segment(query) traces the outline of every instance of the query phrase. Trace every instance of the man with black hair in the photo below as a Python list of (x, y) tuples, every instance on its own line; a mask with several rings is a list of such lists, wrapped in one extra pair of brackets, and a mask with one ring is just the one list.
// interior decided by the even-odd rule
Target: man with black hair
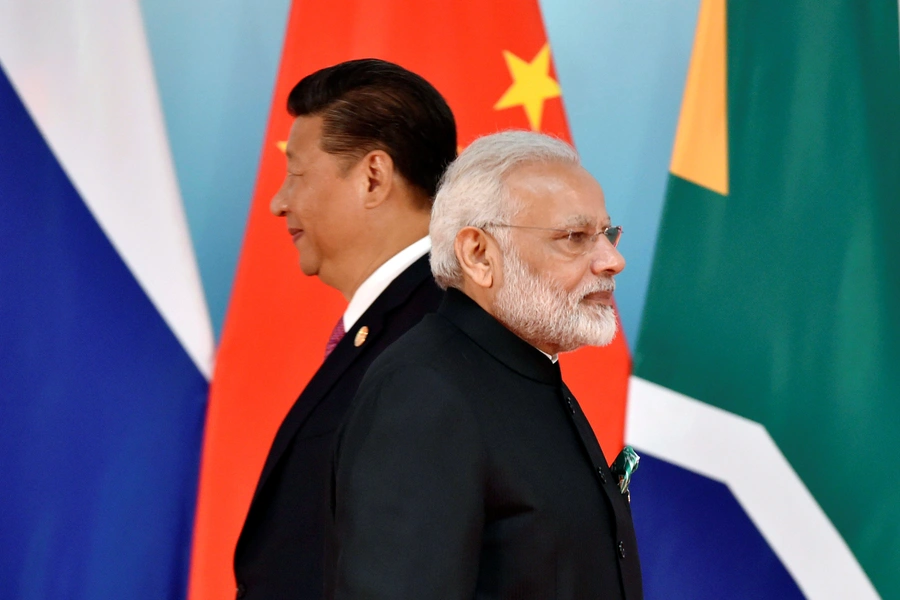
[(430, 211), (439, 179), (457, 152), (455, 121), (446, 101), (425, 79), (396, 65), (375, 58), (345, 62), (316, 72), (302, 79), (290, 93), (286, 107), (294, 119), (286, 147), (287, 172), (283, 185), (270, 203), (272, 214), (283, 218), (299, 254), (302, 273), (316, 276), (347, 298), (348, 306), (327, 344), (324, 362), (287, 415), (277, 433), (263, 469), (235, 551), (234, 564), (238, 598), (317, 598), (322, 596), (327, 490), (334, 435), (369, 365), (389, 345), (440, 304), (442, 293), (432, 279), (428, 261)]

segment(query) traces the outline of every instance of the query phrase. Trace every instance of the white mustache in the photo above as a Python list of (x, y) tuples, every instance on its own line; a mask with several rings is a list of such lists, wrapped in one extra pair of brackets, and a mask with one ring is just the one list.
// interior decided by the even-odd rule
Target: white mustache
[(616, 286), (615, 281), (612, 277), (606, 277), (598, 280), (578, 292), (582, 298), (590, 294), (597, 292), (614, 292)]

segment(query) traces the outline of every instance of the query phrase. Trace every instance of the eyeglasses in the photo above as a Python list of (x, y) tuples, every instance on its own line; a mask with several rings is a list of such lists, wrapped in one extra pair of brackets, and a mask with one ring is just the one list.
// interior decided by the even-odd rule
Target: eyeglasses
[(563, 229), (516, 225), (500, 223), (491, 223), (484, 227), (501, 227), (534, 230), (554, 232), (559, 235), (554, 241), (558, 242), (566, 253), (577, 255), (586, 254), (595, 248), (597, 243), (601, 236), (605, 237), (614, 248), (619, 244), (623, 230), (622, 226), (609, 226), (593, 233), (578, 229)]

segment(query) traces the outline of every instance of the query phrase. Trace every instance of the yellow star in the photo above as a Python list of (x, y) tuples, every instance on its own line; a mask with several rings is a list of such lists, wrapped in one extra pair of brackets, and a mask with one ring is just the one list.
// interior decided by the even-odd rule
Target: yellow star
[(523, 106), (533, 131), (540, 131), (544, 101), (561, 96), (561, 90), (559, 84), (549, 75), (550, 63), (550, 53), (549, 44), (545, 44), (530, 63), (523, 60), (509, 51), (502, 52), (514, 82), (495, 105), (493, 109), (498, 110), (516, 106)]
[(286, 153), (287, 141), (277, 141), (276, 144), (277, 148), (283, 153)]

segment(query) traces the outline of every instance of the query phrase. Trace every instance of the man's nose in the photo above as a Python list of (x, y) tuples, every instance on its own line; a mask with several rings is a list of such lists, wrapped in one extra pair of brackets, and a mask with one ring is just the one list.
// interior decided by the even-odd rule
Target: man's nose
[(272, 214), (277, 217), (285, 216), (286, 210), (285, 194), (284, 185), (282, 186), (270, 201), (269, 209)]
[(615, 246), (614, 246), (602, 235), (591, 253), (591, 271), (596, 275), (615, 275), (621, 272), (625, 267), (625, 259)]

